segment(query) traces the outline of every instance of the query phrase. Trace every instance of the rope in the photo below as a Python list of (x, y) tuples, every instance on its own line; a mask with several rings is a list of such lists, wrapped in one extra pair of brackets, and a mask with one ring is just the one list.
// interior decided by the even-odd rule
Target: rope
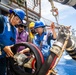
[(35, 7), (37, 7), (39, 3), (39, 0), (34, 0), (34, 5), (33, 9), (34, 11)]
[(52, 14), (55, 18), (57, 23), (57, 25), (59, 25), (58, 21), (58, 17), (57, 19), (59, 12), (58, 14), (58, 10), (54, 5), (53, 0), (49, 0), (50, 4), (51, 2), (52, 11), (51, 9)]
[(59, 61), (63, 53), (66, 48), (66, 46), (68, 42), (69, 36), (71, 35), (67, 35), (67, 37), (62, 48), (60, 56), (57, 58), (59, 58), (55, 65), (54, 65), (53, 69), (54, 68), (56, 67), (56, 64), (58, 64)]
[[(67, 37), (62, 48), (61, 53), (57, 60), (55, 64), (51, 70), (48, 72), (52, 73), (52, 69), (53, 71), (54, 69), (58, 63), (63, 53), (66, 48), (66, 46), (68, 42), (69, 36), (70, 38), (70, 32), (67, 36)], [(55, 73), (56, 73), (56, 72), (55, 71)]]

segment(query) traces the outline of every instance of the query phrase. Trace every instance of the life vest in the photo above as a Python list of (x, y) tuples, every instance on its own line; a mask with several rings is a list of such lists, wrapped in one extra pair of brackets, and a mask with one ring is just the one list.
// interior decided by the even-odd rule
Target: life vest
[(49, 44), (48, 41), (51, 41), (53, 39), (52, 35), (50, 34), (51, 35), (49, 39), (48, 38), (49, 36), (46, 32), (42, 32), (44, 33), (40, 36), (39, 34), (36, 34), (33, 40), (33, 43), (40, 48), (41, 51), (45, 59), (46, 59), (46, 56), (47, 58), (50, 54), (50, 50), (49, 50), (51, 46), (51, 42)]
[[(16, 34), (16, 30), (14, 26), (10, 25), (8, 17), (4, 16), (3, 15), (4, 20), (4, 24), (3, 33), (0, 34), (0, 44), (4, 44), (2, 45), (7, 46), (15, 44)], [(0, 55), (0, 59), (1, 58), (5, 56), (5, 53), (3, 49), (2, 51), (2, 55)]]

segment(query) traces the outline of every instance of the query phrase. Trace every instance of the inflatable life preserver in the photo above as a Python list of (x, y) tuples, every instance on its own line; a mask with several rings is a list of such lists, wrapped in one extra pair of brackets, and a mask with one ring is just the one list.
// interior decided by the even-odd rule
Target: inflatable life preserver
[(14, 54), (16, 54), (17, 50), (19, 46), (22, 46), (30, 48), (31, 52), (35, 55), (36, 63), (35, 65), (36, 69), (34, 73), (30, 73), (26, 72), (26, 71), (22, 65), (21, 68), (18, 64), (14, 64), (16, 63), (13, 58), (9, 58), (9, 62), (10, 70), (14, 72), (14, 75), (37, 75), (37, 74), (39, 71), (41, 67), (44, 62), (43, 56), (39, 49), (34, 45), (30, 43), (24, 42), (26, 43), (22, 43), (16, 44), (11, 48)]

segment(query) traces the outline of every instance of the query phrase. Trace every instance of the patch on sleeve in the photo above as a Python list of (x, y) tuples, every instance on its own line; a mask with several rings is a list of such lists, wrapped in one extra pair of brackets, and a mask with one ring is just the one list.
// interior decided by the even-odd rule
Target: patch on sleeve
[(8, 31), (12, 30), (10, 29), (10, 25), (11, 24), (7, 23)]

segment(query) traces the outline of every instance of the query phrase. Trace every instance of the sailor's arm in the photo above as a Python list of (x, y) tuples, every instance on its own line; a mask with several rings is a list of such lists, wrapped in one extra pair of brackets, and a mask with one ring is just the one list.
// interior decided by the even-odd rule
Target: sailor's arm
[(53, 39), (56, 39), (57, 38), (55, 30), (55, 26), (53, 22), (52, 22), (51, 26), (50, 26), (52, 31), (53, 37)]
[(2, 34), (4, 29), (4, 20), (3, 15), (0, 15), (0, 34)]

